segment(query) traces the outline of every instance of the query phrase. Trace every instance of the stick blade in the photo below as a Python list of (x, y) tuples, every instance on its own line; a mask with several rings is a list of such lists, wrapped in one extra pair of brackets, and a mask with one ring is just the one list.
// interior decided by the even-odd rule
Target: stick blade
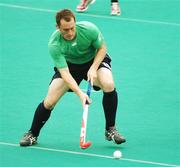
[(88, 141), (90, 142), (83, 143), (80, 145), (81, 149), (86, 149), (91, 146), (92, 142)]

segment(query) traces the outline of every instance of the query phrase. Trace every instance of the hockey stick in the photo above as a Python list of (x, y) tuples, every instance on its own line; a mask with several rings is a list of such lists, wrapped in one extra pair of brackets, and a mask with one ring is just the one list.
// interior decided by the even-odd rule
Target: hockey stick
[[(86, 133), (87, 123), (88, 113), (88, 109), (89, 105), (87, 101), (86, 102), (84, 109), (82, 118), (82, 122), (80, 136), (80, 147), (83, 149), (85, 149), (89, 147), (92, 143), (90, 141), (86, 142)], [(88, 84), (87, 94), (90, 98), (91, 91), (91, 87), (92, 88), (90, 81)]]

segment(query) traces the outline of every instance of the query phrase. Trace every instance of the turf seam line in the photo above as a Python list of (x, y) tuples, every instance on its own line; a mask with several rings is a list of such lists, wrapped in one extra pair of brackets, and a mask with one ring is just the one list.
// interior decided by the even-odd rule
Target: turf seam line
[[(87, 156), (94, 157), (103, 158), (114, 159), (113, 156), (102, 155), (100, 154), (96, 154), (84, 152), (80, 152), (68, 150), (64, 150), (51, 148), (43, 147), (34, 146), (28, 147), (20, 147), (19, 144), (10, 143), (4, 142), (0, 142), (0, 145), (9, 146), (18, 147), (24, 149), (22, 148), (30, 149), (34, 149), (46, 151), (56, 152), (67, 153), (71, 154)], [(139, 163), (155, 165), (163, 166), (174, 167), (180, 167), (180, 165), (170, 164), (157, 162), (141, 160), (126, 158), (121, 158), (118, 160), (123, 161), (125, 161)]]
[[(85, 16), (98, 18), (105, 19), (117, 20), (124, 21), (140, 23), (153, 24), (164, 25), (171, 26), (175, 26), (180, 27), (180, 23), (171, 22), (157, 21), (150, 20), (136, 19), (131, 18), (117, 17), (108, 16), (102, 15), (90, 14), (82, 13), (84, 14), (78, 13), (75, 14), (78, 16)], [(13, 4), (0, 3), (0, 7), (19, 8), (17, 9), (31, 10), (41, 12), (46, 12), (53, 13), (57, 12), (57, 10), (49, 9), (38, 8), (26, 6), (17, 5)]]

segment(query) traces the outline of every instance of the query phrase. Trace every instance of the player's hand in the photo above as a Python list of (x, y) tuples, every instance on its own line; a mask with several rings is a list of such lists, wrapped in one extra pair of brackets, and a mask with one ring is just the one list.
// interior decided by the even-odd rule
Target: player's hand
[(80, 94), (80, 98), (83, 108), (84, 108), (86, 104), (86, 102), (89, 104), (91, 104), (92, 101), (91, 100), (87, 94), (83, 92)]
[(93, 86), (93, 82), (97, 79), (97, 70), (95, 68), (91, 67), (88, 72), (87, 75), (88, 81), (90, 81), (92, 86)]

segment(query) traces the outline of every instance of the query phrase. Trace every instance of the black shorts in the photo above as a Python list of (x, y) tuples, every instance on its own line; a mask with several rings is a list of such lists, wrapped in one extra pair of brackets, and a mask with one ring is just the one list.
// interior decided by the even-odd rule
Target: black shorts
[[(92, 60), (86, 63), (82, 64), (74, 64), (67, 62), (70, 73), (77, 83), (79, 85), (83, 79), (86, 80), (87, 80), (87, 73), (92, 64), (94, 60), (93, 58)], [(108, 69), (111, 70), (111, 59), (107, 53), (105, 57), (98, 68), (99, 69), (103, 67)], [(57, 78), (62, 78), (60, 73), (56, 67), (54, 67), (55, 74), (53, 76), (51, 81)], [(100, 90), (100, 88), (95, 86), (92, 87), (96, 90)]]

